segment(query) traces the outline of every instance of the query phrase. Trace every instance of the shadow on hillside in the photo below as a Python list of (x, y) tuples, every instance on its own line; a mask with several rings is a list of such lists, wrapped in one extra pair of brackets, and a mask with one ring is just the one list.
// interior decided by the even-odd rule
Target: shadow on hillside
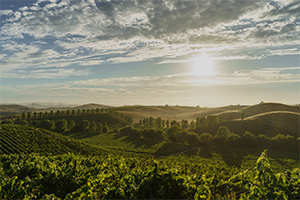
[(150, 148), (154, 145), (161, 142), (163, 140), (150, 140), (142, 138), (138, 138), (121, 133), (117, 133), (119, 134), (115, 134), (114, 139), (116, 139), (124, 137), (121, 141), (127, 143), (131, 145), (134, 145), (135, 148), (143, 147), (146, 148)]
[[(244, 160), (248, 160), (251, 155), (255, 158), (253, 159), (258, 159), (261, 154), (265, 149), (264, 147), (257, 147), (253, 148), (247, 147), (240, 147), (218, 146), (202, 146), (197, 149), (198, 150), (189, 151), (185, 153), (184, 154), (188, 156), (194, 155), (198, 155), (204, 158), (212, 159), (214, 154), (215, 154), (219, 155), (222, 159), (228, 166), (232, 166), (241, 167), (241, 166), (244, 161)], [(299, 160), (299, 157), (296, 156), (300, 154), (290, 152), (288, 151), (268, 150), (267, 153), (268, 157), (273, 159), (282, 166), (291, 167), (291, 165), (287, 162), (285, 162), (286, 159), (291, 160)]]
[(80, 140), (82, 139), (92, 137), (97, 135), (95, 134), (86, 133), (82, 132), (77, 132), (79, 133), (63, 133), (64, 136), (71, 137), (71, 138)]
[(188, 150), (192, 148), (190, 145), (184, 144), (177, 144), (169, 143), (165, 143), (163, 146), (158, 149), (155, 153), (155, 155), (160, 156), (167, 156), (183, 152), (184, 151)]

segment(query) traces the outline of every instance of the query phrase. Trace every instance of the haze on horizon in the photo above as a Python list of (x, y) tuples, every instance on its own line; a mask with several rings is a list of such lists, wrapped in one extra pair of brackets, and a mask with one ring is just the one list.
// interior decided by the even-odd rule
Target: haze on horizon
[(0, 0), (0, 61), (1, 71), (0, 76), (1, 90), (0, 103), (49, 102), (59, 102), (73, 104), (96, 103), (114, 106), (129, 105), (177, 105), (218, 107), (234, 104), (249, 105), (257, 104), (261, 101), (291, 104), (299, 104), (300, 62), (300, 0), (281, 0), (269, 1), (261, 0), (247, 1), (237, 0), (213, 1), (149, 0), (104, 1), (86, 0), (77, 1), (61, 0)]

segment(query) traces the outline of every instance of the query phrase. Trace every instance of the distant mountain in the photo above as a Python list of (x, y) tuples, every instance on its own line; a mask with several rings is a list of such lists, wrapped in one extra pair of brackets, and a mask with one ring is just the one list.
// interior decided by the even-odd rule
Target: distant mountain
[(3, 112), (18, 112), (22, 110), (28, 110), (29, 108), (25, 106), (14, 104), (8, 104), (4, 105), (0, 105), (0, 111)]
[(52, 102), (28, 102), (27, 103), (23, 103), (19, 104), (27, 107), (30, 107), (39, 109), (56, 108), (64, 108), (64, 107), (68, 108), (78, 106), (81, 104), (69, 104), (60, 102), (56, 103)]
[(93, 109), (100, 108), (98, 109), (104, 108), (104, 109), (112, 107), (110, 108), (114, 107), (113, 106), (98, 104), (90, 103), (92, 104), (86, 104), (79, 106), (73, 107), (71, 108), (75, 110), (78, 109)]

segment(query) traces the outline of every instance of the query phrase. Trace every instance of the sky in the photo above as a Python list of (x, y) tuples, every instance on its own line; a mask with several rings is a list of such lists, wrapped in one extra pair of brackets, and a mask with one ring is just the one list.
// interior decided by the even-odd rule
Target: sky
[(114, 0), (110, 1), (90, 0), (0, 0), (0, 68), (1, 104), (32, 102), (58, 102), (76, 104), (96, 103), (114, 106), (131, 105), (176, 105), (212, 107), (241, 104), (242, 105), (253, 105), (262, 102), (275, 102), (293, 105), (300, 101), (300, 0), (279, 0), (275, 1), (261, 0), (194, 0), (190, 1), (176, 0)]

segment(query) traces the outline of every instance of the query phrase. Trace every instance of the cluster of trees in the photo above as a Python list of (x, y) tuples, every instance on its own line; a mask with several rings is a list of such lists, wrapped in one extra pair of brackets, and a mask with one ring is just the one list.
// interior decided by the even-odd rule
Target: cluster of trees
[(179, 122), (175, 120), (169, 121), (170, 120), (165, 120), (160, 117), (156, 118), (150, 117), (148, 118), (140, 119), (138, 124), (135, 125), (146, 128), (148, 127), (153, 128), (159, 128), (157, 129), (164, 128), (168, 128), (171, 126), (177, 125), (178, 126), (183, 128), (184, 129), (195, 127), (192, 125), (196, 123), (192, 121), (190, 124), (187, 120), (184, 119), (180, 122)]
[(299, 146), (300, 137), (296, 138), (292, 136), (288, 135), (279, 134), (274, 137), (267, 137), (266, 135), (260, 134), (256, 136), (251, 133), (247, 131), (242, 135), (240, 135), (233, 133), (225, 126), (220, 126), (217, 132), (214, 136), (209, 133), (205, 133), (199, 134), (188, 131), (192, 129), (186, 129), (187, 125), (184, 123), (173, 122), (171, 127), (164, 129), (146, 128), (142, 129), (131, 126), (127, 126), (121, 129), (120, 132), (129, 135), (139, 138), (142, 137), (147, 139), (156, 140), (165, 138), (169, 139), (172, 143), (177, 144), (189, 144), (193, 146), (214, 145), (224, 146), (225, 145), (233, 146), (250, 147), (261, 147), (273, 149), (277, 149), (278, 150), (282, 148), (293, 150)]
[[(98, 122), (97, 124), (95, 121), (83, 120), (80, 124), (76, 124), (74, 120), (70, 120), (68, 121), (65, 119), (60, 119), (56, 121), (47, 119), (43, 119), (45, 120), (37, 120), (31, 121), (30, 120), (30, 125), (40, 128), (42, 128), (60, 133), (71, 131), (76, 132), (84, 132), (94, 134), (106, 133), (109, 132), (109, 128), (106, 122), (102, 123)], [(7, 120), (2, 121), (1, 124), (13, 124), (15, 123), (11, 120), (5, 119)], [(29, 124), (29, 122), (25, 120), (22, 120), (16, 123), (20, 124), (27, 125)]]
[(140, 119), (138, 124), (135, 125), (146, 128), (148, 127), (153, 128), (170, 128), (171, 126), (175, 126), (175, 125), (182, 128), (183, 129), (196, 129), (196, 133), (197, 131), (197, 129), (203, 128), (217, 124), (221, 122), (222, 122), (222, 116), (216, 116), (208, 115), (210, 116), (199, 118), (197, 118), (194, 122), (194, 120), (190, 122), (184, 119), (178, 122), (179, 121), (173, 120), (171, 121), (162, 119), (161, 117), (155, 118), (151, 117), (142, 119)]
[(220, 126), (216, 135), (213, 136), (209, 133), (204, 133), (199, 135), (198, 140), (198, 145), (206, 145), (213, 144), (222, 146), (223, 145), (235, 146), (246, 147), (261, 147), (279, 150), (283, 148), (285, 149), (292, 150), (299, 148), (300, 137), (296, 138), (294, 136), (279, 134), (274, 137), (267, 137), (266, 135), (260, 134), (257, 136), (253, 135), (251, 132), (247, 131), (242, 135), (235, 134), (231, 132), (226, 126)]
[(152, 128), (146, 129), (148, 128), (144, 129), (136, 128), (132, 126), (126, 126), (120, 130), (120, 133), (126, 134), (138, 138), (144, 137), (145, 139), (156, 140), (160, 140), (164, 138), (163, 134), (165, 133), (160, 129), (156, 129)]
[(133, 123), (133, 118), (129, 116), (119, 113), (111, 108), (105, 108), (107, 109), (101, 108), (97, 108), (95, 109), (91, 109), (65, 110), (58, 110), (55, 112), (51, 110), (50, 112), (45, 111), (45, 112), (33, 112), (22, 113), (21, 116), (17, 116), (17, 117), (16, 121), (27, 120), (27, 121), (45, 118), (56, 116), (76, 115), (94, 114), (105, 113), (110, 113), (120, 118), (129, 123)]

